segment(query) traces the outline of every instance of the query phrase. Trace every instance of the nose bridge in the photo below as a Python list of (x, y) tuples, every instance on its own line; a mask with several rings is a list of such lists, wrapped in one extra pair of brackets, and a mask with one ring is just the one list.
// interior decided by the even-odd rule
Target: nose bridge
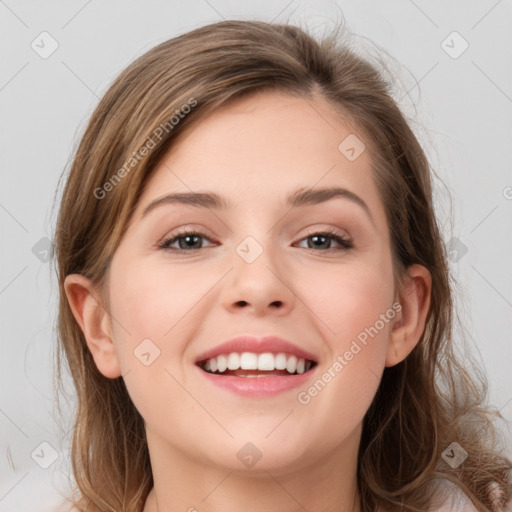
[(252, 207), (250, 211), (246, 209), (238, 214), (238, 218), (234, 224), (235, 234), (239, 239), (235, 246), (235, 251), (238, 258), (234, 260), (243, 268), (243, 264), (248, 265), (252, 265), (258, 263), (257, 267), (266, 265), (272, 267), (277, 263), (273, 260), (278, 252), (278, 247), (274, 245), (277, 231), (276, 226), (271, 224), (272, 219), (266, 216), (262, 208), (258, 209)]
[(242, 277), (247, 281), (249, 279), (255, 279), (263, 284), (275, 279), (275, 274), (280, 272), (280, 265), (278, 259), (279, 248), (274, 246), (272, 232), (266, 233), (262, 230), (257, 234), (250, 234), (244, 237), (235, 248), (236, 256), (234, 263), (235, 269), (235, 275)]
[(226, 307), (231, 308), (241, 305), (249, 306), (261, 312), (270, 306), (278, 306), (282, 310), (290, 308), (293, 304), (293, 293), (287, 285), (286, 270), (284, 265), (279, 260), (279, 249), (273, 246), (273, 231), (265, 230), (263, 226), (257, 233), (252, 229), (253, 234), (246, 235), (235, 247), (235, 253), (233, 257), (233, 268), (224, 298)]

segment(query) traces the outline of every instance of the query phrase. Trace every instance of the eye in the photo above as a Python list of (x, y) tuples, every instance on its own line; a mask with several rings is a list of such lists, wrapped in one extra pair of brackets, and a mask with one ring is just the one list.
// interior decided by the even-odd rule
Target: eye
[[(312, 244), (308, 243), (308, 249), (328, 249), (325, 251), (320, 252), (339, 251), (347, 250), (353, 248), (352, 243), (346, 238), (340, 235), (336, 232), (332, 230), (326, 230), (326, 231), (311, 233), (300, 241), (307, 240), (312, 240)], [(331, 242), (329, 242), (333, 240), (341, 246), (337, 248), (331, 247)], [(328, 245), (328, 247), (324, 246)]]
[[(159, 248), (168, 250), (173, 252), (190, 251), (203, 248), (200, 241), (202, 238), (212, 241), (203, 233), (194, 231), (184, 230), (163, 241), (159, 246)], [(178, 242), (178, 247), (170, 247), (176, 242)]]
[[(201, 243), (201, 239), (211, 240), (208, 236), (203, 233), (195, 231), (185, 230), (175, 234), (171, 237), (163, 241), (159, 246), (159, 248), (174, 252), (191, 252), (195, 250), (204, 248)], [(326, 231), (311, 233), (300, 241), (312, 239), (312, 244), (308, 244), (307, 248), (315, 250), (320, 249), (327, 249), (324, 252), (347, 250), (353, 248), (352, 243), (346, 238), (331, 230)], [(330, 246), (333, 239), (340, 247), (336, 248)], [(178, 247), (171, 246), (178, 241)]]

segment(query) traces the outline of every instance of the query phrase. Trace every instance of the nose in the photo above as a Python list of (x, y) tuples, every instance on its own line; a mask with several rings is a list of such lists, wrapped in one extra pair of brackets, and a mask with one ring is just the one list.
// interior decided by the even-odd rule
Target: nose
[(239, 244), (232, 258), (233, 266), (223, 290), (223, 306), (233, 313), (247, 312), (257, 316), (262, 316), (270, 314), (282, 316), (290, 312), (296, 302), (296, 296), (292, 288), (292, 279), (277, 251), (272, 249), (269, 244), (262, 245), (249, 237), (248, 242)]

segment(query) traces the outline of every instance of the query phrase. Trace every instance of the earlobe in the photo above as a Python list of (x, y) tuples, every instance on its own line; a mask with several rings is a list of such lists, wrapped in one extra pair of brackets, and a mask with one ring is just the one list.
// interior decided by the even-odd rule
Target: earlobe
[(415, 264), (408, 267), (406, 280), (402, 288), (398, 292), (398, 300), (401, 305), (401, 310), (393, 324), (386, 356), (385, 366), (390, 367), (400, 363), (410, 354), (421, 338), (425, 328), (427, 315), (430, 307), (431, 293), (431, 274), (423, 265)]
[(94, 287), (89, 279), (79, 274), (71, 274), (66, 276), (64, 283), (65, 292), (73, 314), (84, 335), (86, 342), (98, 369), (105, 377), (114, 378), (121, 376), (121, 370), (112, 334), (110, 315), (96, 298), (98, 295)]

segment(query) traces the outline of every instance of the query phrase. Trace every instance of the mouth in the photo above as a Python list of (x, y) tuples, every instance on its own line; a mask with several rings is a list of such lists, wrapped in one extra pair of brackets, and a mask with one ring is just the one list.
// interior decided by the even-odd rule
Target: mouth
[(316, 361), (298, 357), (292, 354), (288, 354), (283, 352), (276, 353), (268, 352), (260, 353), (244, 352), (240, 353), (236, 352), (232, 352), (223, 354), (197, 362), (196, 365), (205, 372), (212, 375), (250, 378), (273, 377), (287, 377), (295, 375), (300, 375), (309, 372), (317, 365)]
[[(288, 392), (305, 385), (314, 378), (315, 370), (319, 363), (313, 353), (289, 341), (274, 335), (261, 337), (244, 334), (219, 345), (198, 356), (195, 362), (199, 374), (203, 376), (209, 384), (242, 397), (266, 399), (274, 397), (279, 394)], [(290, 399), (289, 395), (285, 395), (285, 399)]]

